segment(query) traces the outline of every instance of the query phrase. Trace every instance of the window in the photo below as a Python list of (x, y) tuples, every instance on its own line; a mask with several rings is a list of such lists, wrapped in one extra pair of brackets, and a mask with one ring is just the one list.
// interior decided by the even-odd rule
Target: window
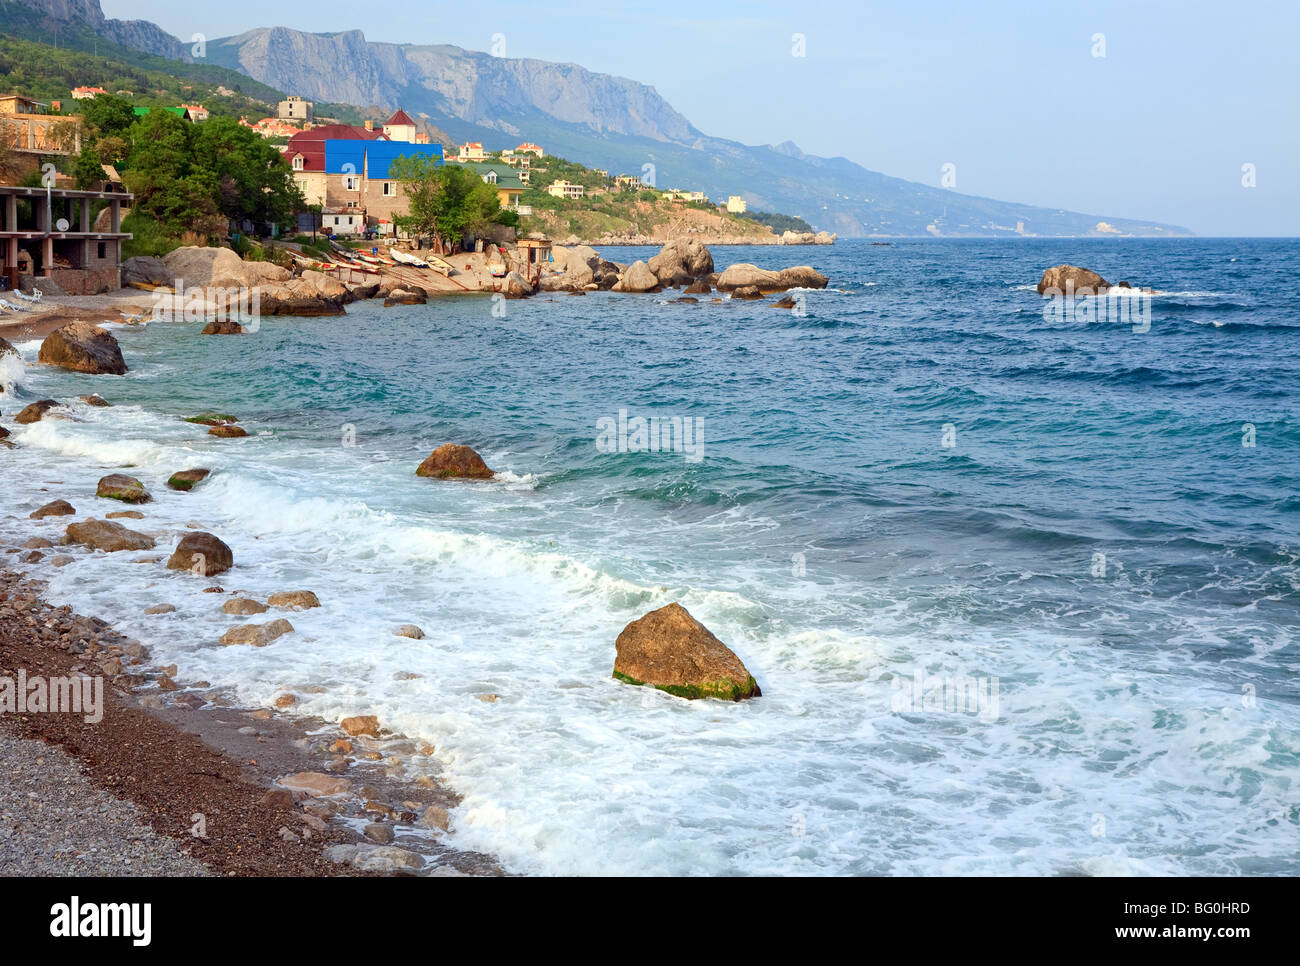
[(292, 166), (294, 171), (302, 171), (304, 168), (304, 159), (302, 155), (296, 155), (293, 159)]
[(391, 182), (384, 182), (383, 187), (383, 196), (391, 196), (396, 194), (395, 185)]
[(359, 189), (360, 176), (350, 175), (345, 177), (345, 183), (344, 184), (345, 190), (354, 191), (360, 190)]
[(102, 260), (106, 258), (106, 242), (99, 242), (97, 245), (97, 255), (98, 259)]

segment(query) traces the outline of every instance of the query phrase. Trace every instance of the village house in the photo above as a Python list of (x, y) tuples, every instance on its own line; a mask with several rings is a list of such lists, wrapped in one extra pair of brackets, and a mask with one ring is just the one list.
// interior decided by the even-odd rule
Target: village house
[(458, 155), (456, 159), (459, 163), (472, 162), (480, 162), (486, 160), (486, 155), (480, 142), (469, 142), (460, 145)]
[(584, 189), (582, 185), (569, 182), (566, 180), (557, 180), (546, 187), (546, 192), (553, 196), (568, 199), (581, 199), (584, 194)]
[(383, 126), (383, 133), (390, 141), (409, 143), (416, 143), (416, 124), (400, 107)]
[(81, 152), (81, 127), (79, 118), (41, 112), (47, 105), (17, 94), (0, 96), (0, 146), (19, 153), (42, 155), (47, 154), (67, 155)]
[(622, 174), (614, 178), (615, 186), (622, 190), (637, 190), (641, 185), (640, 179), (637, 176)]
[(296, 95), (290, 95), (284, 100), (279, 101), (277, 105), (276, 119), (283, 121), (296, 121), (309, 123), (314, 120), (314, 104)]
[(265, 117), (254, 123), (248, 122), (246, 118), (241, 118), (239, 123), (243, 126), (250, 128), (264, 138), (284, 137), (289, 138), (300, 132), (301, 128), (296, 125), (277, 118)]
[(201, 105), (181, 104), (180, 108), (185, 111), (193, 122), (198, 123), (207, 120), (210, 115), (209, 111)]
[(517, 154), (531, 154), (539, 158), (543, 156), (543, 150), (540, 145), (530, 142), (526, 142), (519, 145), (514, 149)]
[(71, 90), (71, 95), (74, 100), (78, 100), (91, 99), (99, 95), (107, 95), (108, 92), (104, 89), (99, 87), (79, 86)]
[[(309, 205), (321, 205), (323, 225), (340, 234), (359, 234), (369, 229), (388, 235), (395, 231), (394, 217), (407, 212), (405, 193), (400, 182), (390, 177), (388, 168), (397, 157), (425, 155), (443, 163), (442, 146), (391, 140), (371, 125), (359, 127), (339, 124), (322, 126), (294, 134), (283, 152)], [(391, 128), (403, 128), (400, 117), (395, 114)]]
[(745, 213), (747, 209), (747, 205), (745, 201), (741, 196), (733, 195), (728, 197), (726, 204), (726, 210), (730, 213), (741, 214)]
[(482, 163), (470, 162), (465, 165), (480, 175), (483, 181), (494, 186), (497, 190), (499, 204), (504, 208), (517, 210), (524, 189), (524, 185), (517, 173), (507, 165), (499, 163)]

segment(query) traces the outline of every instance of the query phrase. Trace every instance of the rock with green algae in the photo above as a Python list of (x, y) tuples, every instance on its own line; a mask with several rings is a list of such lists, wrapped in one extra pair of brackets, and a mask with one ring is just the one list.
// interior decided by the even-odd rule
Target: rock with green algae
[(632, 685), (648, 685), (676, 696), (689, 699), (716, 698), (734, 701), (760, 696), (761, 692), (753, 676), (737, 656), (683, 607), (674, 602), (628, 624), (619, 635), (615, 643), (617, 653), (613, 674), (616, 679)]

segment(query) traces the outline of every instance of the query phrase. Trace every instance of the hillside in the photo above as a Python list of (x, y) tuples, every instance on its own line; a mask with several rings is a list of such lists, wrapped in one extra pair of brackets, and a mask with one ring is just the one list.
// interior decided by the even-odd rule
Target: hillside
[[(350, 119), (339, 103), (400, 107), (458, 141), (480, 140), (489, 151), (513, 146), (525, 138), (542, 144), (548, 152), (608, 170), (636, 174), (653, 169), (655, 184), (703, 191), (713, 198), (739, 194), (751, 208), (788, 213), (841, 236), (1016, 236), (1187, 235), (1186, 229), (1103, 214), (1086, 214), (980, 198), (882, 175), (845, 159), (810, 156), (791, 143), (753, 147), (703, 134), (649, 86), (567, 64), (493, 56), (448, 45), (400, 45), (368, 42), (359, 30), (320, 35), (276, 26), (207, 42), (204, 66), (173, 62), (188, 70), (223, 70), (226, 77), (245, 75), (265, 89), (293, 92), (317, 101), (318, 113)], [(86, 50), (84, 34), (161, 50), (156, 37), (144, 39), (145, 28), (126, 29), (104, 19), (97, 0), (16, 0), (6, 10), (28, 9), (47, 31), (57, 17), (58, 37), (74, 36)]]

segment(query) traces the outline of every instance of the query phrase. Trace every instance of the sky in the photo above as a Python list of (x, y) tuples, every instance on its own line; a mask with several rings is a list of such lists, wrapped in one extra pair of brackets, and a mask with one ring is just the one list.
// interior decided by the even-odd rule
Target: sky
[(199, 32), (212, 39), (259, 27), (286, 26), (320, 33), (360, 28), (373, 42), (452, 44), (485, 52), (504, 39), (505, 55), (573, 63), (650, 84), (701, 131), (753, 145), (793, 141), (810, 154), (845, 157), (875, 171), (939, 187), (945, 165), (953, 164), (958, 192), (1011, 201), (1176, 224), (1202, 235), (1300, 235), (1300, 0), (1243, 3), (1151, 0), (1060, 2), (1019, 0), (872, 2), (665, 0), (642, 4), (579, 0), (388, 6), (331, 0), (266, 8), (264, 1), (228, 0), (201, 10), (168, 0), (101, 0), (107, 17), (151, 20), (186, 41)]

